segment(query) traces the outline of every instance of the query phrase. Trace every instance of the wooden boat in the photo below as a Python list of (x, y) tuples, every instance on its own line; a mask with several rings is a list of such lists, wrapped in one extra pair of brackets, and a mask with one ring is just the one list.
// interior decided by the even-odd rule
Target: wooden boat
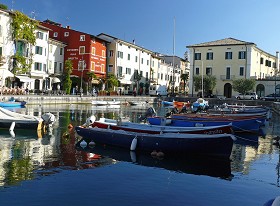
[(55, 120), (55, 118), (53, 114), (49, 113), (44, 114), (40, 117), (38, 117), (30, 115), (26, 115), (14, 112), (11, 111), (0, 107), (0, 128), (11, 128), (14, 121), (14, 127), (12, 128), (29, 129), (41, 129), (44, 125), (48, 126), (52, 125)]
[(218, 120), (212, 119), (208, 120), (206, 119), (202, 119), (198, 120), (194, 119), (184, 119), (168, 118), (162, 117), (156, 116), (158, 117), (147, 117), (148, 122), (153, 125), (163, 125), (165, 124), (171, 126), (187, 127), (204, 126), (212, 126), (223, 125), (227, 124), (232, 123), (232, 127), (235, 133), (236, 132), (244, 132), (259, 133), (261, 125), (263, 125), (263, 123), (255, 118), (251, 118), (233, 119), (227, 118), (229, 119), (216, 119)]
[(163, 101), (161, 102), (163, 106), (173, 106), (173, 101)]
[(113, 130), (121, 130), (134, 132), (143, 133), (153, 134), (168, 133), (182, 133), (203, 134), (223, 134), (225, 133), (232, 134), (233, 132), (231, 124), (225, 125), (216, 126), (202, 127), (182, 127), (164, 126), (156, 125), (142, 124), (130, 122), (123, 122), (119, 120), (108, 119), (106, 118), (102, 118), (101, 117), (99, 121), (95, 121), (91, 119), (95, 119), (95, 117), (90, 117), (91, 120), (87, 120), (89, 123), (88, 124), (92, 127), (105, 128), (103, 129), (109, 128)]
[(231, 154), (233, 143), (233, 141), (237, 139), (231, 134), (217, 134), (213, 135), (201, 134), (192, 134), (172, 133), (152, 134), (133, 132), (126, 131), (122, 130), (118, 130), (106, 129), (95, 127), (91, 127), (77, 126), (75, 129), (78, 135), (84, 138), (85, 141), (88, 142), (92, 141), (97, 144), (108, 145), (125, 148), (129, 150), (147, 152), (150, 154), (154, 151), (160, 152), (165, 155), (189, 155), (187, 154), (196, 155), (216, 156), (218, 157), (229, 158)]
[(92, 105), (97, 106), (105, 106), (116, 105), (120, 105), (121, 103), (120, 101), (116, 101), (114, 98), (112, 101), (97, 100), (92, 100)]
[(149, 106), (149, 103), (146, 101), (128, 101), (129, 105), (133, 106), (137, 106), (144, 107)]

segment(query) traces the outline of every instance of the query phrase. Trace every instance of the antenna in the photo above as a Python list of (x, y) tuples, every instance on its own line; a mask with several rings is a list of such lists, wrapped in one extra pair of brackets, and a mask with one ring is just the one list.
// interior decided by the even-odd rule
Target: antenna
[(14, 1), (15, 0), (12, 0), (12, 6), (11, 11), (13, 11)]

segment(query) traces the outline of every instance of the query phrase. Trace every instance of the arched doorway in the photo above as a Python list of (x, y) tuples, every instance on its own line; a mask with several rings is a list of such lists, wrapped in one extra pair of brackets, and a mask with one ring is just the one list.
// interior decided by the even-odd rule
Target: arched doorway
[(265, 88), (263, 84), (258, 84), (256, 88), (256, 92), (258, 96), (258, 97), (262, 97), (265, 96)]
[(224, 86), (224, 96), (227, 98), (231, 98), (232, 96), (232, 85), (230, 83), (226, 83)]

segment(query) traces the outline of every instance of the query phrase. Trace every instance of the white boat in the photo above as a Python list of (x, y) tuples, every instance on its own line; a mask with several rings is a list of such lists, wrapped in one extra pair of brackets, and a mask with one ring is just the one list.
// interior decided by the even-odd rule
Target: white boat
[(128, 101), (129, 105), (134, 106), (141, 106), (142, 107), (149, 106), (149, 103), (146, 101)]
[(44, 125), (46, 126), (50, 126), (54, 123), (55, 119), (54, 115), (50, 113), (43, 114), (42, 117), (38, 117), (30, 115), (26, 115), (11, 111), (0, 107), (0, 128), (7, 128), (14, 129), (12, 128), (31, 129), (39, 129), (43, 127)]
[(104, 106), (115, 105), (119, 105), (122, 103), (119, 101), (117, 101), (114, 99), (110, 101), (100, 100), (92, 100), (92, 105), (99, 106)]

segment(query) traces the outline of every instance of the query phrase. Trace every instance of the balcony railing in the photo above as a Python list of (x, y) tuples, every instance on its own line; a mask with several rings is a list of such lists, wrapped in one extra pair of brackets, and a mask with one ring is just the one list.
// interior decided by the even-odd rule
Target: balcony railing
[(223, 80), (231, 80), (235, 79), (235, 75), (220, 75), (220, 79)]

